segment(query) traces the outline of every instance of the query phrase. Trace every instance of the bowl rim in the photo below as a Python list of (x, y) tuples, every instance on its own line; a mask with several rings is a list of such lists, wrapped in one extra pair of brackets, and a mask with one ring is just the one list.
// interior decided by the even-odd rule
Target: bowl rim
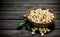
[(39, 8), (43, 9), (40, 7), (33, 7), (27, 10), (25, 15), (26, 15), (27, 20), (28, 20), (31, 24), (32, 22), (34, 26), (37, 26), (35, 25), (34, 24), (40, 25), (45, 25), (41, 27), (44, 27), (46, 25), (46, 26), (50, 26), (46, 24), (51, 24), (56, 20), (56, 14), (52, 9), (43, 7), (44, 11), (45, 9), (49, 9), (53, 14), (54, 12), (54, 16), (55, 16), (53, 21), (49, 23), (44, 24), (38, 23), (36, 23), (27, 18), (29, 14), (29, 11), (32, 10), (37, 9), (35, 8)]

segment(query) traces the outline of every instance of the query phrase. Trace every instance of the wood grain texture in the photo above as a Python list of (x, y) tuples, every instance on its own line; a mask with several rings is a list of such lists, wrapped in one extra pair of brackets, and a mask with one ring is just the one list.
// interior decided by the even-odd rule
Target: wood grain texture
[[(0, 20), (3, 19), (7, 19), (5, 20), (11, 19), (9, 20), (13, 19), (20, 20), (18, 19), (23, 20), (23, 15), (27, 12), (25, 11), (1, 11), (0, 14), (0, 18), (1, 16)], [(60, 11), (53, 11), (55, 12), (57, 16), (56, 17), (57, 20), (60, 20)]]
[[(10, 29), (15, 30), (17, 29), (17, 24), (20, 23), (24, 23), (24, 21), (22, 20), (0, 20), (0, 31), (2, 29), (6, 30), (4, 29), (8, 30), (6, 29), (12, 30)], [(56, 20), (55, 23), (55, 28), (60, 28), (60, 20)]]
[(16, 29), (17, 28), (16, 24), (19, 22), (23, 21), (24, 23), (23, 18), (23, 16), (29, 8), (35, 7), (40, 6), (38, 7), (43, 7), (43, 6), (47, 8), (51, 8), (54, 12), (55, 10), (56, 15), (57, 13), (57, 19), (56, 17), (57, 20), (55, 22), (56, 28), (60, 28), (59, 25), (60, 27), (59, 23), (60, 25), (59, 21), (60, 23), (60, 0), (0, 0), (0, 29)]
[[(0, 37), (41, 37), (41, 35), (39, 34), (32, 35), (30, 31), (24, 30), (0, 30)], [(43, 37), (60, 37), (60, 29), (54, 29), (53, 31), (44, 35)]]
[(34, 35), (31, 35), (30, 31), (28, 31), (24, 29), (20, 30), (16, 30), (17, 28), (17, 24), (23, 22), (24, 22), (23, 17), (23, 16), (28, 9), (34, 7), (38, 7), (36, 6), (42, 7), (43, 6), (47, 8), (51, 8), (54, 12), (55, 10), (56, 15), (57, 13), (57, 18), (55, 22), (55, 29), (51, 32), (47, 34), (46, 34), (42, 37), (60, 37), (60, 0), (0, 0), (0, 37), (41, 37), (40, 34), (37, 34), (33, 36)]
[(14, 29), (12, 30), (17, 29), (17, 24), (22, 22), (23, 23), (25, 21), (21, 20), (0, 20), (0, 29)]
[(37, 0), (39, 1), (35, 0), (25, 0), (27, 1), (21, 0), (8, 0), (10, 1), (6, 0), (1, 0), (0, 3), (1, 4), (0, 7), (0, 18), (1, 16), (0, 20), (3, 19), (7, 19), (5, 20), (11, 19), (9, 20), (14, 19), (18, 20), (18, 19), (22, 20), (23, 18), (23, 16), (29, 8), (36, 7), (38, 6), (41, 7), (43, 6), (47, 8), (51, 8), (54, 12), (55, 10), (55, 12), (57, 15), (57, 19), (60, 20), (60, 4), (59, 0), (54, 0), (56, 1), (52, 0), (46, 0), (48, 1), (44, 0)]

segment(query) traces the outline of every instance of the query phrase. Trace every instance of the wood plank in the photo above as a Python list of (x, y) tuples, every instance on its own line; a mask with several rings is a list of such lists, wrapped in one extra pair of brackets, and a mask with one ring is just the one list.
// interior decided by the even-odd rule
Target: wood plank
[[(40, 6), (40, 7), (44, 6), (48, 8), (50, 8), (55, 11), (56, 11), (57, 17), (57, 19), (60, 19), (60, 0), (37, 0), (39, 1), (35, 0), (0, 0), (0, 5), (1, 3), (0, 8), (0, 18), (1, 16), (0, 20), (1, 24), (0, 22), (1, 26), (0, 25), (1, 29), (14, 29), (18, 28), (16, 26), (17, 22), (19, 22), (22, 18), (23, 20), (23, 16), (28, 9), (32, 7)], [(57, 23), (54, 24), (56, 24), (59, 23), (58, 25), (56, 25), (58, 29), (59, 27), (60, 29), (59, 25), (60, 24), (59, 22), (58, 20)], [(2, 20), (1, 21), (1, 19), (2, 19)], [(3, 23), (4, 23), (4, 24), (3, 25)], [(2, 27), (3, 27), (4, 28), (2, 28)]]
[[(0, 16), (1, 18), (0, 19), (11, 19), (9, 20), (13, 19), (17, 19), (15, 20), (20, 19), (22, 20), (23, 18), (23, 15), (27, 12), (25, 11), (0, 11)], [(53, 11), (58, 15), (56, 16), (57, 18), (55, 19), (60, 20), (60, 11)]]
[(35, 1), (39, 2), (38, 1), (48, 2), (46, 1), (54, 2), (52, 1), (56, 2), (54, 1), (59, 2), (60, 0), (1, 0), (1, 2), (10, 2), (8, 3), (13, 2), (13, 3), (16, 2), (21, 2), (19, 1), (23, 2), (21, 1), (25, 2), (23, 1), (27, 2), (25, 1), (30, 2), (28, 1), (32, 2), (31, 1), (37, 2)]
[(60, 27), (60, 20), (56, 20), (55, 22), (55, 26), (56, 28), (60, 28), (59, 25)]
[(23, 19), (23, 15), (25, 14), (25, 11), (2, 11), (0, 12), (0, 16), (1, 18), (0, 19), (19, 19)]
[[(25, 21), (21, 20), (0, 20), (0, 31), (2, 29), (6, 30), (5, 29), (11, 30), (12, 28), (13, 30), (17, 29), (17, 24), (22, 22), (23, 23)], [(56, 20), (55, 23), (55, 28), (60, 28), (60, 20)]]
[[(32, 37), (32, 35), (30, 31), (24, 30), (0, 30), (0, 37), (28, 37)], [(23, 33), (23, 31), (24, 31), (24, 32)], [(23, 36), (23, 35), (24, 35), (25, 36)]]
[[(38, 0), (35, 0), (31, 1), (33, 0), (29, 1), (22, 1), (16, 0), (18, 1), (15, 0), (11, 1), (13, 0), (9, 0), (9, 3), (8, 0), (4, 1), (2, 0), (1, 3), (0, 7), (1, 5), (2, 9), (1, 7), (0, 10), (26, 10), (29, 8), (39, 6), (41, 6), (39, 7), (44, 6), (50, 8), (55, 8), (52, 10), (57, 10), (55, 9), (60, 10), (59, 8), (60, 8), (59, 2), (60, 3), (58, 0), (56, 1), (57, 0), (53, 1), (54, 0), (46, 1), (40, 0), (36, 1)], [(46, 4), (45, 5), (45, 3), (46, 3)], [(57, 4), (56, 5), (56, 3), (57, 3)], [(50, 4), (50, 5), (49, 6), (49, 4)], [(22, 6), (22, 9), (21, 8)]]
[[(39, 34), (32, 35), (30, 31), (24, 30), (0, 30), (0, 37), (23, 37), (24, 34), (24, 37), (29, 37), (27, 36), (32, 37), (32, 36), (35, 37), (41, 37), (41, 35)], [(53, 31), (49, 33), (44, 35), (43, 37), (60, 37), (60, 29), (54, 29)], [(23, 33), (23, 31), (24, 31), (24, 32)]]
[(20, 21), (20, 23), (25, 21), (21, 20), (0, 20), (0, 29), (14, 29), (12, 30), (17, 29), (17, 25)]
[(54, 0), (56, 1), (52, 0), (37, 0), (39, 1), (35, 0), (29, 0), (25, 1), (17, 0), (8, 0), (10, 1), (6, 0), (2, 0), (0, 1), (1, 5), (15, 5), (26, 4), (46, 4), (50, 5), (48, 4), (54, 5), (58, 5), (59, 2), (60, 4), (59, 0)]
[[(46, 7), (54, 7), (55, 8), (55, 7), (58, 7), (59, 8), (60, 7), (59, 4), (60, 3), (59, 0), (55, 0), (55, 1), (54, 0), (48, 0), (47, 2), (46, 0), (39, 0), (37, 1), (37, 0), (28, 0), (28, 1), (26, 0), (26, 1), (23, 0), (23, 1), (21, 0), (22, 1), (18, 0), (16, 1), (16, 0), (9, 0), (9, 1), (8, 0), (1, 0), (1, 5), (0, 6), (2, 6), (3, 8), (0, 8), (0, 10), (20, 10), (21, 7), (23, 7), (23, 9), (22, 10), (25, 10), (27, 6), (32, 6), (28, 8), (34, 7), (33, 6), (46, 6)], [(50, 5), (48, 3), (50, 3)], [(58, 4), (56, 4), (57, 2)], [(45, 3), (47, 3), (45, 4)], [(10, 7), (10, 6), (12, 6)], [(24, 8), (25, 7), (25, 9)], [(52, 4), (53, 4), (53, 5)], [(9, 6), (9, 7), (8, 7)], [(26, 7), (25, 6), (26, 6)], [(54, 10), (55, 10), (55, 9)]]
[(13, 2), (15, 1), (12, 2), (8, 1), (10, 2), (5, 1), (1, 1), (0, 3), (3, 4), (7, 5), (11, 5), (15, 4), (13, 5), (22, 4), (28, 4), (26, 3), (31, 4), (35, 4), (33, 3), (38, 4), (45, 4), (48, 5), (46, 4), (50, 5), (50, 4), (54, 5), (58, 5), (59, 2), (60, 4), (59, 0), (58, 2), (56, 1), (17, 1)]
[(43, 6), (47, 8), (51, 8), (53, 10), (60, 10), (60, 5), (30, 5), (26, 4), (28, 5), (24, 4), (26, 5), (23, 5), (19, 6), (21, 5), (17, 6), (9, 6), (11, 7), (7, 6), (2, 6), (0, 7), (0, 11), (3, 10), (28, 10), (29, 8), (36, 7), (42, 7)]
[[(24, 10), (16, 11), (12, 10), (12, 11), (7, 10), (5, 11), (6, 10), (2, 11), (4, 10), (0, 11), (0, 13), (24, 13), (28, 10)], [(59, 14), (60, 12), (60, 11), (56, 11), (52, 10), (57, 14)]]

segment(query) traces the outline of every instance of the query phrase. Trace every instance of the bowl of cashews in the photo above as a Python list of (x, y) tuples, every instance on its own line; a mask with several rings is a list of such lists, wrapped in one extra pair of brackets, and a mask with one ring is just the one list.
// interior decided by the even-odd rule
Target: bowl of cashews
[(38, 7), (34, 7), (29, 9), (28, 9), (25, 15), (25, 16), (29, 22), (33, 24), (34, 26), (39, 27), (45, 27), (50, 26), (53, 22), (54, 24), (55, 18), (56, 20), (56, 16), (55, 12), (48, 8), (42, 8)]

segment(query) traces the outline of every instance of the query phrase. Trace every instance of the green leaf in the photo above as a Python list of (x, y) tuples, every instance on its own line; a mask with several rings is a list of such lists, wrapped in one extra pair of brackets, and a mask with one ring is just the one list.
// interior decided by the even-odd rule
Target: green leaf
[(29, 31), (31, 27), (30, 23), (26, 23), (26, 27), (27, 27)]
[(17, 26), (19, 27), (21, 27), (25, 24), (23, 23), (18, 23)]

